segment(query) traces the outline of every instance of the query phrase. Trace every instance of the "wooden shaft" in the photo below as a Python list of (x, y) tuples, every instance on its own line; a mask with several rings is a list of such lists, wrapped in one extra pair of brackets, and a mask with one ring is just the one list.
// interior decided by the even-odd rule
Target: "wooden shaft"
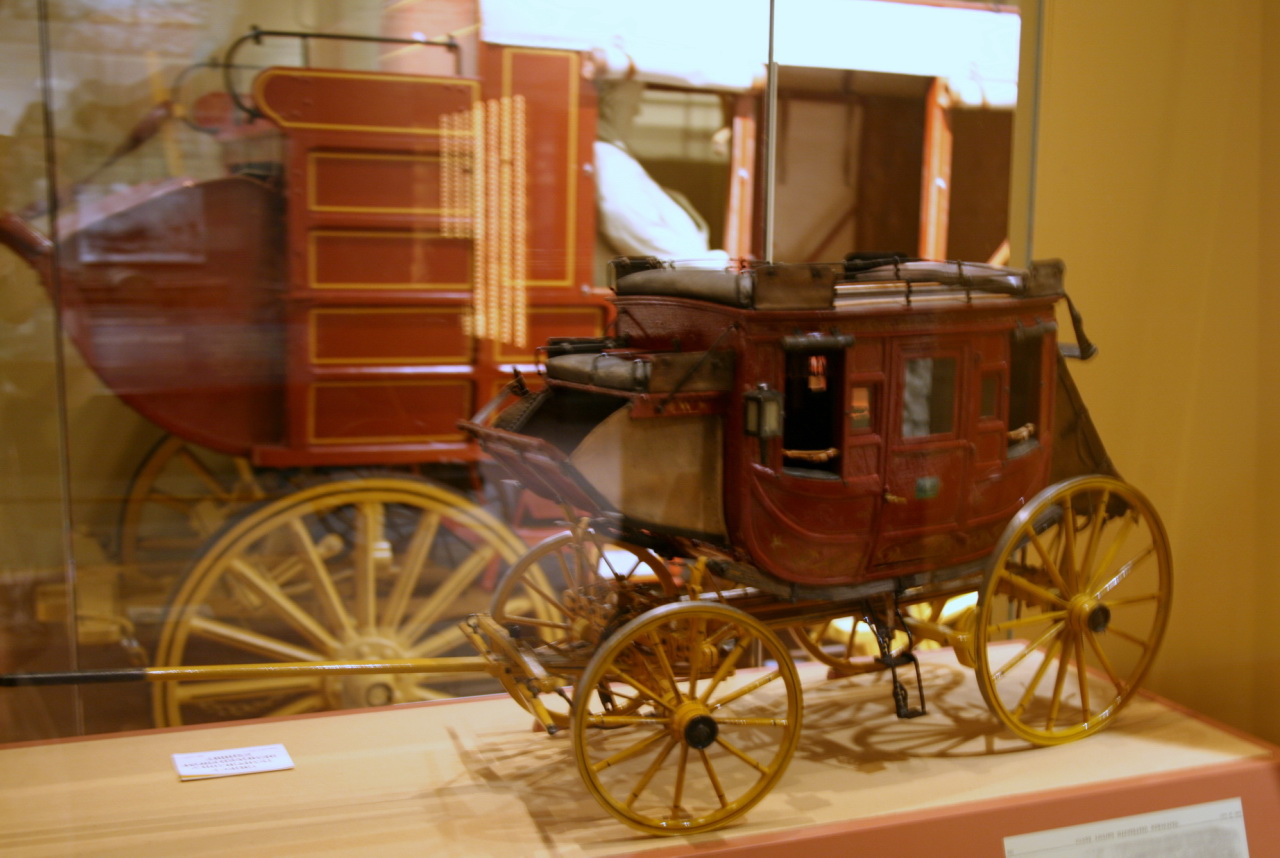
[(410, 673), (492, 673), (495, 668), (484, 657), (469, 657), (398, 659), (364, 662), (301, 662), (153, 667), (0, 675), (0, 686), (63, 685), (141, 681), (247, 679), (270, 677)]

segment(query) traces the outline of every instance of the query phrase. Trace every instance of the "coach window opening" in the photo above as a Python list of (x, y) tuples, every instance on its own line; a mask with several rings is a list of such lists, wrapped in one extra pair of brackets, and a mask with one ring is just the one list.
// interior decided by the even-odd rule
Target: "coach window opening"
[(783, 470), (793, 475), (826, 478), (837, 478), (843, 409), (841, 402), (844, 370), (844, 350), (805, 351), (787, 351), (783, 430)]
[(1041, 428), (1041, 391), (1043, 335), (1030, 335), (1016, 331), (1010, 336), (1010, 366), (1008, 424), (1009, 456), (1017, 456), (1038, 446), (1036, 439)]

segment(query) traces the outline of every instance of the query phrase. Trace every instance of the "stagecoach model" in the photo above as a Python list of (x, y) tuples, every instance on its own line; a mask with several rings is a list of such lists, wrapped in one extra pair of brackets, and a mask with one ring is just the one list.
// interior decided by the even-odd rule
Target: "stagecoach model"
[[(1023, 740), (1044, 746), (1083, 738), (1109, 725), (1137, 689), (1160, 643), (1170, 604), (1170, 549), (1150, 501), (1115, 473), (1065, 366), (1064, 355), (1094, 352), (1072, 307), (1078, 345), (1058, 346), (1055, 307), (1066, 300), (1060, 263), (1040, 263), (1025, 271), (982, 265), (850, 258), (840, 265), (761, 264), (738, 271), (679, 270), (646, 258), (615, 260), (617, 325), (607, 339), (555, 338), (545, 348), (545, 389), (533, 393), (518, 382), (464, 426), (523, 486), (562, 505), (573, 526), (529, 550), (500, 580), (489, 612), (471, 617), (464, 628), (512, 695), (551, 731), (569, 729), (583, 781), (607, 811), (629, 825), (655, 834), (710, 830), (741, 816), (777, 784), (798, 742), (802, 691), (783, 630), (837, 676), (883, 669), (900, 718), (925, 713), (925, 692), (913, 648), (920, 640), (947, 644), (974, 674), (996, 720)], [(871, 657), (859, 654), (849, 625), (868, 627), (877, 645)], [(969, 606), (954, 612), (942, 605), (966, 595)]]
[[(926, 714), (926, 693), (914, 648), (924, 640), (947, 646), (973, 673), (995, 719), (1016, 737), (1039, 746), (1081, 739), (1110, 725), (1136, 691), (1158, 650), (1170, 606), (1171, 553), (1162, 524), (1147, 498), (1116, 475), (1065, 366), (1065, 356), (1088, 357), (1095, 351), (1063, 289), (1062, 265), (1042, 262), (1025, 271), (986, 265), (850, 258), (838, 265), (759, 264), (726, 271), (677, 269), (648, 258), (616, 260), (616, 326), (608, 338), (553, 337), (544, 348), (543, 387), (534, 392), (519, 375), (463, 428), (528, 489), (559, 505), (570, 527), (521, 554), (496, 582), (488, 611), (468, 616), (457, 629), (478, 651), (472, 658), (387, 654), (368, 645), (323, 662), (304, 650), (289, 663), (203, 665), (0, 676), (1, 686), (151, 679), (187, 697), (222, 696), (250, 679), (283, 690), (327, 685), (393, 700), (397, 683), (458, 673), (489, 673), (550, 733), (568, 731), (586, 788), (611, 815), (642, 832), (672, 834), (706, 831), (740, 818), (780, 780), (799, 740), (803, 697), (792, 653), (804, 652), (828, 666), (830, 678), (883, 671), (899, 718)], [(298, 525), (278, 554), (304, 582), (324, 565)], [(270, 589), (235, 563), (239, 583), (279, 607), (294, 597), (287, 586)], [(1077, 344), (1058, 345), (1055, 309), (1064, 302)], [(354, 557), (355, 582), (367, 581), (377, 556)], [(360, 506), (355, 531), (389, 525)], [(427, 526), (417, 524), (407, 542), (411, 551), (425, 551)], [(407, 587), (398, 584), (388, 598), (402, 611), (409, 603)], [(357, 589), (356, 612), (374, 605), (372, 592)], [(864, 653), (860, 626), (875, 643)]]

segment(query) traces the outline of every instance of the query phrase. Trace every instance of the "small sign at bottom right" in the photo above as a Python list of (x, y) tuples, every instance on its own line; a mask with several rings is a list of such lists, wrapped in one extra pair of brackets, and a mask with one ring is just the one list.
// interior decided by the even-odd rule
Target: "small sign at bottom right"
[(1158, 855), (1162, 858), (1199, 858), (1212, 855), (1216, 858), (1249, 858), (1241, 799), (1237, 797), (1223, 800), (1067, 827), (1006, 837), (1004, 843), (1006, 858), (1138, 858), (1142, 856)]

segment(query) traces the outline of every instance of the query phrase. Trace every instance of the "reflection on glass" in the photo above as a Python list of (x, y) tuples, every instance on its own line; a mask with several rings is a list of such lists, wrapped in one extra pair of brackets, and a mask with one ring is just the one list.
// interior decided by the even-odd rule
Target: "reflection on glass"
[(855, 386), (851, 388), (849, 409), (850, 421), (850, 431), (858, 431), (872, 428), (872, 411), (871, 388), (866, 386)]
[[(645, 5), (577, 0), (252, 2), (131, 4), (98, 0), (0, 3), (0, 40), (6, 49), (0, 103), (0, 237), (0, 658), (3, 671), (126, 666), (144, 663), (457, 652), (449, 619), (484, 606), (516, 543), (537, 539), (538, 513), (476, 527), (414, 493), (423, 478), (454, 493), (454, 511), (500, 507), (477, 451), (456, 429), (551, 337), (602, 337), (607, 319), (599, 260), (614, 253), (650, 253), (724, 267), (759, 259), (767, 5), (763, 0)], [(917, 251), (921, 194), (890, 179), (920, 173), (928, 142), (920, 121), (935, 78), (953, 79), (952, 251), (985, 259), (1005, 233), (1002, 202), (977, 212), (973, 188), (1000, 199), (1008, 105), (986, 65), (857, 68), (846, 34), (876, 31), (882, 44), (933, 38), (923, 26), (888, 38), (889, 23), (842, 19), (869, 4), (821, 3), (800, 30), (781, 3), (780, 260), (837, 259), (847, 251)], [(481, 677), (457, 684), (333, 683), (304, 690), (175, 687), (155, 705), (147, 686), (86, 687), (87, 732), (383, 701), (498, 688)], [(837, 448), (842, 407), (854, 432), (872, 429), (874, 388), (855, 385), (843, 406), (844, 356), (798, 358), (786, 395), (799, 398), (785, 429), (796, 450)], [(70, 691), (30, 690), (0, 697), (0, 742), (77, 732)], [(933, 367), (919, 432), (951, 432), (945, 370)], [(651, 218), (684, 244), (610, 244), (610, 226)], [(1017, 16), (962, 9), (1002, 44)], [(47, 14), (51, 103), (42, 103), (39, 14)], [(611, 191), (615, 161), (662, 206), (642, 204), (635, 183)], [(328, 499), (325, 511), (292, 512), (286, 505), (311, 490)]]
[(954, 427), (956, 369), (956, 359), (949, 358), (914, 358), (906, 361), (903, 383), (902, 437), (911, 438), (950, 433)]

